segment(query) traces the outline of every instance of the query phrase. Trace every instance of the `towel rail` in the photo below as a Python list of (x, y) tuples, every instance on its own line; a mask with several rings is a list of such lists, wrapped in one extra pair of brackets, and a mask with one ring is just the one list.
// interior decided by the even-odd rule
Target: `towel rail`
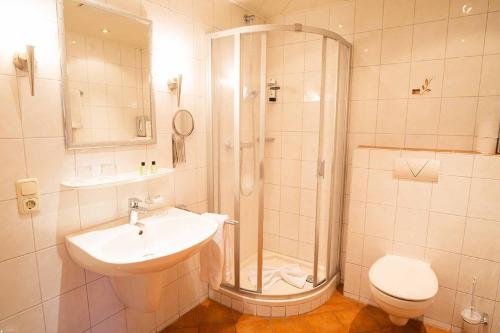
[(230, 219), (228, 219), (224, 221), (224, 223), (234, 225), (239, 224), (239, 221), (234, 220)]

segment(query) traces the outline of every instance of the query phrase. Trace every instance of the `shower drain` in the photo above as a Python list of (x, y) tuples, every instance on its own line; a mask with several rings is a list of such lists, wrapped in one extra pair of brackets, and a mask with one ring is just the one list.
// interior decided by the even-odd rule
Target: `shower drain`
[(313, 275), (308, 275), (306, 279), (306, 282), (311, 283), (313, 283)]

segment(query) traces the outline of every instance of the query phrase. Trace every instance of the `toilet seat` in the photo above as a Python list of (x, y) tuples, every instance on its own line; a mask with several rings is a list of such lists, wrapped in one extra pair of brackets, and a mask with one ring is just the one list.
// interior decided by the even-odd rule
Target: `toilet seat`
[(431, 299), (437, 294), (438, 288), (438, 281), (436, 276), (429, 264), (419, 260), (393, 255), (386, 255), (375, 262), (369, 270), (369, 280), (372, 285), (381, 292), (387, 295), (401, 300), (419, 302)]

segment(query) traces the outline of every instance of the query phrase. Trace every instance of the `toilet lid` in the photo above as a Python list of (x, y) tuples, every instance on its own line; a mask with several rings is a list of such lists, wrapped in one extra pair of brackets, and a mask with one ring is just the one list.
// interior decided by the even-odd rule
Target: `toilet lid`
[(386, 255), (375, 262), (369, 270), (369, 279), (373, 286), (386, 294), (400, 299), (412, 301), (422, 301), (427, 300), (435, 296), (438, 290), (438, 281), (436, 276), (429, 264), (419, 260), (393, 255)]

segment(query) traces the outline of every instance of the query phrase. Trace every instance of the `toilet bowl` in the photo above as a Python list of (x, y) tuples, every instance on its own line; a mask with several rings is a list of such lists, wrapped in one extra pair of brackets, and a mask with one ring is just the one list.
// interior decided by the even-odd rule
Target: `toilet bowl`
[(429, 264), (419, 260), (393, 255), (386, 255), (375, 262), (371, 267), (369, 271), (369, 284), (371, 293), (376, 304), (388, 314), (392, 323), (398, 326), (405, 326), (409, 319), (422, 315), (429, 307), (433, 302), (438, 290), (438, 281), (436, 276)]

